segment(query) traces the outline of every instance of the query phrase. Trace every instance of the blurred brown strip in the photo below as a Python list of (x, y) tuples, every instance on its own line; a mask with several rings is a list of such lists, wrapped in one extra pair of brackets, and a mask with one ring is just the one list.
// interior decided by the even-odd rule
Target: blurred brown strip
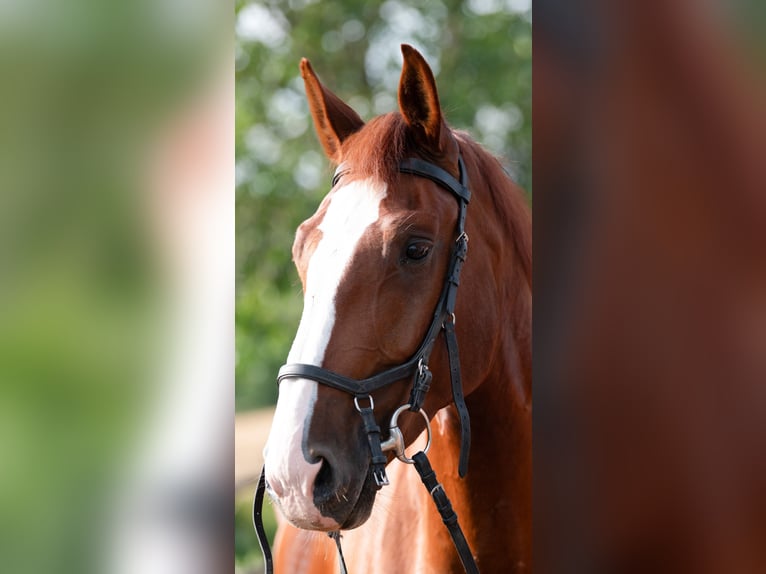
[(738, 30), (725, 24), (725, 5), (685, 2), (536, 2), (534, 26), (535, 334), (535, 562), (540, 572), (766, 572), (766, 157), (766, 123), (763, 66), (737, 42)]

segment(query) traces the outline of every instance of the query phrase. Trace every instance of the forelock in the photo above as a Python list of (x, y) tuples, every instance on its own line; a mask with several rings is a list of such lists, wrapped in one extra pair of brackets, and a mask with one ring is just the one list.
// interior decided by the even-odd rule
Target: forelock
[(411, 145), (411, 135), (408, 127), (402, 116), (395, 112), (376, 117), (365, 125), (360, 131), (354, 134), (344, 142), (342, 152), (342, 161), (350, 166), (354, 178), (364, 178), (371, 177), (390, 185), (395, 183), (399, 176), (398, 167), (402, 159), (406, 157), (408, 149)]

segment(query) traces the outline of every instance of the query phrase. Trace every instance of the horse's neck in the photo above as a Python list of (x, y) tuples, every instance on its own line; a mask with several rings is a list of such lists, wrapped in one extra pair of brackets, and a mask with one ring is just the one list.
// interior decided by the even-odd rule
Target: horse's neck
[[(475, 555), (481, 557), (481, 572), (526, 572), (532, 570), (532, 327), (532, 298), (527, 266), (520, 263), (525, 256), (522, 252), (530, 247), (518, 239), (528, 231), (524, 221), (517, 221), (517, 233), (509, 241), (520, 241), (515, 256), (506, 261), (508, 274), (498, 282), (498, 316), (506, 318), (500, 325), (499, 342), (490, 361), (486, 377), (466, 399), (471, 418), (471, 450), (468, 474), (461, 480), (455, 471), (448, 473), (443, 485), (451, 498)], [(448, 437), (441, 449), (451, 448), (453, 462), (460, 448), (460, 431), (455, 408), (450, 406), (440, 418), (440, 426)], [(484, 215), (486, 222), (492, 216), (493, 210), (488, 208)], [(512, 200), (522, 202), (521, 195)], [(518, 208), (520, 218), (523, 208)]]
[(483, 542), (489, 542), (486, 532), (494, 532), (498, 539), (506, 541), (507, 546), (490, 543), (493, 550), (500, 548), (507, 565), (505, 572), (531, 570), (532, 454), (531, 367), (531, 347), (513, 348), (494, 368), (491, 380), (485, 381), (468, 399), (468, 406), (472, 415), (472, 461), (466, 480), (466, 491), (491, 493), (472, 501), (471, 512), (479, 539)]
[[(471, 420), (472, 445), (468, 473), (462, 480), (457, 475), (457, 454), (460, 448), (460, 430), (456, 412), (452, 406), (442, 410), (436, 418), (435, 426), (439, 436), (434, 443), (433, 461), (438, 474), (454, 506), (475, 555), (480, 557), (480, 569), (489, 572), (531, 572), (531, 523), (532, 439), (530, 382), (531, 372), (531, 348), (529, 344), (529, 325), (518, 325), (517, 336), (501, 345), (503, 351), (493, 366), (492, 373), (467, 399)], [(437, 523), (428, 528), (438, 528)]]
[[(528, 381), (515, 382), (513, 378), (529, 376), (530, 348), (513, 340), (493, 365), (492, 376), (466, 399), (471, 414), (472, 444), (468, 475), (462, 479), (458, 477), (458, 455), (460, 447), (460, 428), (454, 405), (442, 409), (433, 420), (434, 439), (429, 458), (455, 510), (482, 573), (531, 572), (531, 412), (527, 396), (519, 388), (529, 388)], [(382, 491), (369, 522), (360, 528), (346, 532), (344, 545), (349, 571), (382, 574), (393, 572), (420, 572), (427, 574), (463, 571), (457, 553), (428, 492), (423, 487), (414, 468), (394, 460), (387, 469), (392, 484)], [(334, 556), (334, 551), (327, 538), (321, 541), (324, 556)], [(328, 572), (337, 572), (337, 567), (329, 563)], [(380, 549), (397, 549), (384, 552)]]

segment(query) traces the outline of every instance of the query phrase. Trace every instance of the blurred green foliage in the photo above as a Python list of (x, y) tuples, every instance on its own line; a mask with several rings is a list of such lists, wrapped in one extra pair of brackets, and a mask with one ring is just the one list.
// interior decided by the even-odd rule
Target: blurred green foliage
[(286, 357), (300, 317), (301, 305), (300, 285), (289, 256), (295, 227), (315, 210), (322, 196), (329, 190), (330, 164), (323, 156), (311, 124), (298, 67), (301, 56), (309, 58), (323, 82), (365, 118), (396, 110), (396, 92), (401, 66), (400, 43), (410, 43), (422, 52), (433, 68), (448, 122), (455, 128), (465, 129), (502, 159), (512, 177), (531, 193), (531, 14), (528, 0), (438, 0), (407, 3), (391, 0), (382, 3), (357, 0), (330, 3), (311, 0), (289, 0), (285, 2), (236, 2), (236, 259), (237, 281), (236, 324), (236, 405), (239, 410), (273, 403), (276, 398), (275, 374)]
[(150, 152), (158, 127), (168, 121), (189, 92), (199, 88), (221, 46), (214, 5), (184, 10), (182, 20), (168, 4), (148, 0), (108, 4), (84, 0), (63, 3), (43, 2), (4, 2), (0, 19), (0, 270), (0, 555), (4, 572), (103, 572), (112, 533), (107, 527), (114, 506), (116, 478), (143, 427), (155, 393), (158, 364), (166, 350), (162, 334), (168, 325), (162, 310), (164, 287), (144, 199)]

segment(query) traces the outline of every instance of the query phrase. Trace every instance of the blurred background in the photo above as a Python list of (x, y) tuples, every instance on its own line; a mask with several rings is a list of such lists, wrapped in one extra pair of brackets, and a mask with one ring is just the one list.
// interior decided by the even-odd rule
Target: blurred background
[(0, 570), (7, 572), (204, 572), (232, 570), (233, 366), (234, 232), (233, 5), (208, 1), (142, 0), (119, 3), (87, 1), (9, 1), (0, 6), (0, 472)]
[(434, 71), (445, 116), (452, 127), (466, 130), (501, 159), (509, 174), (527, 190), (531, 201), (531, 112), (532, 60), (531, 11), (530, 0), (444, 0), (413, 2), (368, 2), (363, 0), (327, 3), (309, 0), (291, 0), (287, 2), (237, 2), (235, 30), (236, 104), (236, 359), (237, 458), (236, 467), (237, 509), (236, 553), (238, 567), (245, 573), (255, 569), (261, 557), (251, 524), (251, 499), (277, 391), (274, 377), (287, 356), (302, 310), (301, 287), (290, 257), (293, 235), (299, 223), (312, 214), (329, 188), (333, 170), (315, 136), (298, 67), (301, 57), (308, 57), (324, 84), (352, 106), (365, 120), (397, 109), (397, 91), (402, 62), (400, 43), (409, 43), (422, 52)]
[[(7, 572), (250, 572), (259, 558), (247, 508), (275, 389), (274, 375), (286, 354), (300, 315), (300, 289), (288, 257), (294, 228), (315, 209), (332, 175), (312, 132), (296, 67), (307, 56), (323, 80), (366, 118), (394, 109), (402, 41), (416, 45), (433, 65), (448, 120), (503, 157), (507, 170), (531, 194), (531, 19), (529, 2), (492, 0), (364, 3), (141, 0), (125, 3), (14, 1), (0, 3), (0, 555)], [(535, 0), (535, 15), (535, 535), (537, 568), (563, 572), (763, 572), (766, 564), (766, 427), (766, 299), (765, 24), (763, 2), (567, 2)], [(241, 422), (258, 430), (235, 444), (244, 455), (235, 466), (234, 427)]]
[(764, 3), (747, 0), (635, 2), (535, 0), (534, 7), (534, 259), (534, 473), (535, 569), (545, 572), (635, 573), (753, 573), (766, 571), (766, 305), (766, 57)]

